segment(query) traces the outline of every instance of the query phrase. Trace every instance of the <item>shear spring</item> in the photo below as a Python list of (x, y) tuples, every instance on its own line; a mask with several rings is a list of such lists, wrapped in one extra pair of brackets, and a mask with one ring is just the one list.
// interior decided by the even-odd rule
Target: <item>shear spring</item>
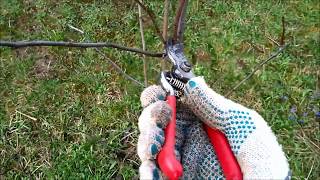
[(183, 90), (185, 86), (185, 84), (179, 80), (175, 78), (169, 77), (166, 78), (173, 87), (179, 90)]

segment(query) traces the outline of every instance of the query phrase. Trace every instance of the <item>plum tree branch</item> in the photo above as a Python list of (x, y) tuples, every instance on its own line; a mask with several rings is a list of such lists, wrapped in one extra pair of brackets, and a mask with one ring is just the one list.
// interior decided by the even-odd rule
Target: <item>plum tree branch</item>
[(164, 40), (160, 31), (160, 29), (156, 21), (156, 16), (153, 11), (146, 6), (141, 2), (139, 1), (141, 0), (133, 0), (137, 3), (138, 3), (141, 8), (147, 13), (150, 18), (152, 22), (157, 35), (158, 35), (162, 42), (165, 43), (165, 38)]
[(289, 44), (284, 44), (286, 45), (280, 46), (276, 52), (271, 54), (268, 58), (262, 61), (254, 67), (253, 71), (240, 82), (229, 91), (225, 96), (228, 97), (241, 85), (249, 79), (264, 65), (270, 61), (275, 58), (282, 52), (286, 49)]
[[(100, 54), (104, 59), (105, 60), (120, 74), (122, 75), (136, 84), (144, 88), (145, 86), (140, 82), (131, 76), (125, 73), (115, 62), (110, 59), (112, 58), (106, 57), (108, 56), (104, 54), (101, 50), (96, 47), (94, 47), (94, 48), (98, 54)], [(83, 35), (84, 33), (84, 31), (69, 24), (68, 23), (68, 27)]]
[(57, 41), (59, 42), (51, 41), (41, 41), (43, 40), (35, 41), (4, 41), (0, 40), (0, 46), (4, 46), (14, 48), (19, 48), (33, 46), (60, 46), (67, 47), (88, 48), (114, 48), (119, 50), (132, 52), (140, 54), (143, 54), (147, 56), (156, 57), (163, 57), (163, 53), (145, 51), (140, 49), (127, 47), (117, 44), (109, 42), (99, 42), (95, 43), (91, 42), (83, 43), (85, 42), (71, 42)]
[[(289, 46), (289, 44), (286, 44), (285, 41), (285, 19), (286, 18), (282, 17), (282, 31), (280, 39), (280, 43), (276, 43), (278, 42), (272, 40), (274, 43), (278, 45), (278, 50), (270, 55), (269, 56), (268, 58), (262, 61), (253, 68), (252, 72), (248, 75), (241, 81), (232, 88), (225, 96), (228, 97), (240, 86), (254, 75), (262, 66), (266, 64), (270, 61), (275, 58)], [(269, 39), (271, 39), (270, 37)]]
[[(142, 16), (142, 9), (140, 5), (138, 3), (138, 8), (139, 20), (139, 24), (141, 39), (142, 46), (142, 50), (146, 50), (146, 47), (144, 35), (144, 30)], [(147, 74), (147, 63), (145, 55), (143, 55), (143, 65), (144, 81), (144, 85), (146, 86), (148, 85)]]

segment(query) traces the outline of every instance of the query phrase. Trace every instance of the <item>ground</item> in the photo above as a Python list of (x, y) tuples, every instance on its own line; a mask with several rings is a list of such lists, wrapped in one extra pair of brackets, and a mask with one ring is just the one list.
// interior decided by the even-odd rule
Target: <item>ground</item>
[[(0, 179), (29, 178), (99, 179), (103, 177), (107, 179), (136, 179), (139, 162), (136, 153), (137, 131), (137, 120), (141, 110), (139, 99), (142, 88), (121, 76), (100, 56), (92, 49), (80, 49), (57, 47), (46, 47), (12, 49), (0, 47)], [(187, 56), (195, 66), (196, 75), (203, 75), (213, 89), (224, 95), (252, 71), (256, 64), (278, 49), (275, 41), (279, 42), (282, 29), (281, 20), (284, 16), (286, 29), (285, 42), (290, 45), (280, 56), (261, 68), (253, 77), (231, 94), (231, 99), (256, 110), (264, 117), (277, 136), (286, 154), (293, 172), (293, 179), (316, 179), (320, 173), (320, 142), (319, 124), (320, 84), (320, 22), (320, 5), (318, 0), (288, 1), (231, 1), (197, 0), (189, 3), (185, 48)], [(141, 47), (138, 19), (138, 7), (131, 1), (107, 0), (103, 1), (85, 0), (69, 1), (43, 0), (27, 1), (9, 0), (0, 0), (0, 40), (102, 41), (109, 41), (132, 47)], [(122, 52), (112, 49), (104, 49), (105, 53), (117, 63), (127, 73), (143, 82), (142, 57), (131, 53)], [(162, 44), (153, 31), (149, 18), (144, 16), (147, 50), (162, 51)], [(148, 57), (148, 84), (157, 83), (160, 70), (160, 59)], [(162, 18), (163, 2), (154, 0), (145, 3), (154, 10), (159, 24)], [(67, 26), (72, 25), (86, 32), (82, 35)]]

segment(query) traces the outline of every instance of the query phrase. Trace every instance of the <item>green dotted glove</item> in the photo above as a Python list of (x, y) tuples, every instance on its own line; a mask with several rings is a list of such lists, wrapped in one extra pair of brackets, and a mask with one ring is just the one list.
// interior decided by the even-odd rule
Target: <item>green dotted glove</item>
[[(190, 80), (185, 89), (185, 96), (177, 106), (176, 156), (182, 162), (184, 173), (182, 179), (224, 179), (223, 174), (213, 148), (201, 124), (203, 122), (212, 127), (218, 128), (225, 133), (233, 151), (239, 163), (245, 179), (290, 179), (290, 173), (288, 163), (282, 150), (270, 128), (259, 114), (251, 110), (231, 101), (216, 93), (208, 87), (202, 78), (198, 77)], [(144, 91), (141, 96), (141, 101), (144, 109), (139, 119), (139, 126), (140, 134), (138, 142), (138, 154), (142, 162), (139, 171), (141, 179), (161, 179), (163, 176), (157, 166), (156, 162), (156, 158), (164, 142), (164, 129), (170, 119), (171, 113), (170, 107), (165, 102), (165, 92), (158, 86), (151, 86)]]

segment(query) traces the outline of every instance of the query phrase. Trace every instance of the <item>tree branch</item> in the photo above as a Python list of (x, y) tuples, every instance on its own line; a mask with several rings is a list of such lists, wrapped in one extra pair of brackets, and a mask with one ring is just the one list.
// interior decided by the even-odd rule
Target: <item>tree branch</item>
[(267, 63), (278, 56), (281, 52), (285, 50), (289, 44), (285, 44), (285, 20), (283, 16), (282, 19), (282, 31), (280, 39), (280, 44), (270, 38), (267, 39), (274, 41), (273, 42), (278, 45), (279, 48), (278, 49), (275, 53), (271, 53), (271, 54), (266, 60), (262, 61), (254, 67), (253, 71), (240, 82), (226, 94), (226, 98), (227, 97), (233, 92), (241, 85), (246, 81), (252, 77), (255, 73), (258, 70), (265, 64)]
[(285, 19), (286, 18), (282, 17), (282, 32), (280, 42), (280, 44), (282, 47), (285, 43)]
[(184, 23), (183, 21), (185, 17), (184, 17), (185, 15), (184, 14), (186, 10), (187, 1), (185, 0), (180, 0), (179, 2), (179, 6), (176, 13), (174, 25), (173, 37), (173, 41), (177, 41), (179, 39), (177, 38), (182, 38), (178, 36), (182, 35), (180, 36), (182, 36)]
[(147, 13), (151, 20), (155, 29), (156, 33), (159, 37), (163, 43), (165, 43), (165, 39), (163, 39), (163, 38), (160, 31), (159, 27), (156, 21), (156, 17), (152, 10), (147, 7), (142, 3), (141, 4), (140, 0), (133, 0), (140, 5), (143, 10)]
[(119, 50), (133, 52), (153, 57), (163, 57), (163, 53), (158, 53), (145, 51), (140, 49), (132, 48), (123, 46), (113, 43), (107, 42), (89, 43), (69, 42), (65, 42), (61, 41), (57, 42), (51, 41), (18, 41), (14, 42), (8, 41), (1, 41), (0, 39), (0, 46), (5, 46), (13, 48), (19, 48), (31, 46), (60, 46), (69, 47), (88, 48), (97, 48), (101, 47), (110, 48), (114, 48)]
[[(140, 34), (141, 36), (142, 50), (145, 50), (146, 48), (144, 35), (144, 31), (142, 17), (142, 12), (141, 7), (138, 3), (138, 8), (139, 20)], [(148, 85), (147, 74), (147, 64), (145, 55), (143, 55), (143, 65), (144, 81), (144, 85), (146, 86)]]
[(280, 46), (278, 50), (274, 53), (271, 54), (266, 60), (262, 61), (257, 65), (254, 67), (253, 71), (240, 82), (229, 91), (225, 96), (228, 97), (241, 85), (246, 81), (252, 77), (255, 73), (258, 70), (265, 64), (269, 62), (270, 61), (275, 58), (282, 52), (287, 48), (288, 44), (282, 46)]
[(113, 66), (118, 73), (124, 76), (128, 79), (135, 83), (136, 84), (144, 88), (145, 88), (144, 84), (143, 84), (129, 75), (124, 72), (121, 68), (108, 57), (99, 49), (98, 48), (94, 48), (105, 60)]
[[(122, 75), (136, 84), (141, 86), (144, 87), (145, 87), (142, 83), (132, 77), (124, 72), (117, 64), (108, 57), (99, 49), (95, 47), (94, 48), (98, 54), (100, 54), (104, 59), (110, 63), (117, 72)], [(84, 33), (84, 31), (69, 24), (68, 23), (68, 27), (74, 30), (83, 35)]]
[[(168, 37), (168, 24), (169, 8), (169, 0), (164, 0), (164, 7), (163, 22), (162, 32), (162, 36), (165, 41), (167, 41)], [(161, 69), (164, 70), (165, 68), (165, 62), (163, 59), (161, 62)], [(166, 44), (164, 44), (164, 48), (166, 48)]]
[(164, 40), (167, 40), (168, 36), (168, 22), (169, 6), (169, 0), (165, 0), (164, 4), (164, 8), (163, 23), (163, 27), (162, 36)]

